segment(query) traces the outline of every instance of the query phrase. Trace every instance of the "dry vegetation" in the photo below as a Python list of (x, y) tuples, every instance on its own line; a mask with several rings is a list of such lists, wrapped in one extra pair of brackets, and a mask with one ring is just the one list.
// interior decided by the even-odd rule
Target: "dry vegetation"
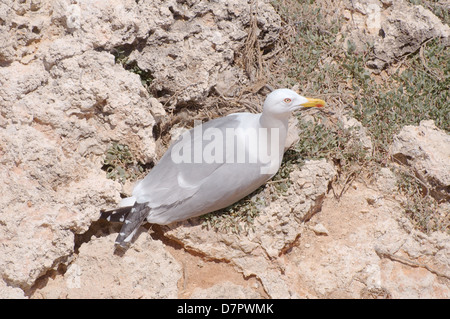
[[(372, 153), (365, 152), (361, 145), (347, 142), (351, 139), (351, 132), (343, 129), (333, 115), (326, 117), (318, 113), (315, 126), (301, 122), (302, 130), (300, 142), (293, 148), (294, 156), (289, 152), (284, 164), (292, 162), (291, 158), (310, 158), (325, 157), (337, 164), (341, 177), (338, 183), (343, 191), (349, 182), (358, 176), (366, 179), (370, 177), (375, 169), (384, 166), (396, 168), (389, 154), (389, 147), (395, 134), (406, 125), (417, 125), (423, 119), (433, 119), (438, 127), (450, 131), (450, 106), (449, 102), (450, 74), (450, 49), (439, 39), (432, 39), (423, 43), (420, 49), (378, 74), (368, 68), (367, 63), (372, 57), (372, 49), (369, 43), (364, 53), (356, 53), (351, 42), (344, 48), (345, 35), (340, 33), (341, 25), (340, 16), (334, 11), (329, 11), (332, 6), (321, 6), (319, 1), (272, 1), (285, 21), (285, 30), (280, 52), (269, 73), (274, 75), (278, 86), (292, 86), (299, 82), (303, 95), (318, 96), (326, 99), (335, 114), (347, 114), (358, 119), (369, 132), (374, 148)], [(431, 195), (433, 187), (417, 179), (412, 171), (396, 170), (399, 183), (398, 191), (406, 196), (405, 212), (420, 230), (428, 233), (435, 230), (449, 231), (450, 227), (449, 215), (437, 213), (438, 201)], [(446, 23), (450, 24), (450, 16), (440, 3), (427, 1), (411, 1), (415, 4), (422, 4), (432, 11)]]

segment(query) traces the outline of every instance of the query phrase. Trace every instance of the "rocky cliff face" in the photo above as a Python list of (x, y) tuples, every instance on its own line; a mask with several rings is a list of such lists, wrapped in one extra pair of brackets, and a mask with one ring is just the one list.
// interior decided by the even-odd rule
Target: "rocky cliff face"
[[(366, 297), (417, 297), (446, 298), (450, 297), (449, 274), (450, 239), (447, 234), (437, 232), (429, 236), (414, 230), (401, 214), (390, 169), (380, 171), (372, 188), (358, 183), (338, 203), (328, 192), (336, 175), (336, 168), (325, 160), (311, 161), (290, 173), (291, 184), (285, 193), (260, 207), (251, 232), (236, 234), (206, 229), (199, 219), (165, 227), (141, 228), (141, 233), (131, 249), (122, 255), (115, 254), (113, 248), (114, 231), (95, 224), (101, 208), (114, 207), (128, 190), (119, 183), (108, 178), (102, 168), (105, 154), (113, 141), (126, 144), (142, 163), (155, 163), (160, 155), (156, 131), (159, 121), (170, 116), (181, 105), (214, 112), (208, 99), (219, 96), (224, 100), (241, 95), (243, 86), (251, 86), (256, 77), (246, 61), (245, 49), (256, 44), (261, 51), (270, 51), (281, 35), (282, 20), (268, 1), (146, 1), (110, 0), (106, 1), (34, 0), (21, 1), (5, 0), (0, 3), (0, 187), (0, 297), (131, 297), (164, 298), (189, 297)], [(449, 29), (427, 10), (401, 1), (401, 5), (386, 1), (351, 1), (337, 4), (357, 28), (347, 23), (351, 37), (379, 37), (370, 25), (372, 10), (380, 12), (386, 37), (377, 38), (374, 65), (379, 69), (417, 49), (411, 39), (419, 44), (434, 36), (449, 37)], [(450, 141), (447, 134), (427, 122), (417, 127), (407, 127), (398, 135), (392, 147), (392, 156), (414, 168), (420, 178), (428, 179), (448, 202)], [(130, 72), (117, 62), (121, 57), (133, 62), (140, 72), (144, 69), (151, 82), (143, 84), (138, 74)], [(402, 38), (408, 46), (391, 41), (406, 29), (415, 31)], [(214, 282), (194, 277), (197, 272), (218, 280)], [(264, 96), (257, 95), (259, 104)]]

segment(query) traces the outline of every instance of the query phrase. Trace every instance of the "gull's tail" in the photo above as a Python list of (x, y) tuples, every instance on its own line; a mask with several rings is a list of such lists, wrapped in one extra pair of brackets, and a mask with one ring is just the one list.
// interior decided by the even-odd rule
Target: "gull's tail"
[(100, 219), (106, 220), (110, 222), (124, 222), (126, 217), (129, 215), (133, 206), (129, 206), (125, 207), (121, 207), (116, 209), (105, 211), (101, 211)]
[(117, 209), (106, 211), (101, 212), (100, 219), (104, 219), (111, 222), (123, 222), (123, 225), (116, 239), (115, 244), (121, 246), (122, 248), (126, 248), (134, 237), (135, 234), (142, 223), (148, 215), (150, 211), (150, 207), (147, 206), (147, 203), (135, 203), (134, 206), (121, 207)]

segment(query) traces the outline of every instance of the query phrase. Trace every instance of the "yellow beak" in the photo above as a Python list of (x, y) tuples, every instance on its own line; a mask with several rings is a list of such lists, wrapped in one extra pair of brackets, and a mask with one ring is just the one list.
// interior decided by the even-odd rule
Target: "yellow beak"
[(304, 107), (322, 107), (326, 105), (326, 102), (320, 99), (307, 98), (308, 102), (301, 104)]

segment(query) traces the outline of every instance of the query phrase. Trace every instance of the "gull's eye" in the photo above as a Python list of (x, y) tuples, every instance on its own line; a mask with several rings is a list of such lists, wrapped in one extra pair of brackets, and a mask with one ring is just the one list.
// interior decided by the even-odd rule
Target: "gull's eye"
[(288, 104), (292, 101), (290, 98), (285, 98), (283, 101)]

